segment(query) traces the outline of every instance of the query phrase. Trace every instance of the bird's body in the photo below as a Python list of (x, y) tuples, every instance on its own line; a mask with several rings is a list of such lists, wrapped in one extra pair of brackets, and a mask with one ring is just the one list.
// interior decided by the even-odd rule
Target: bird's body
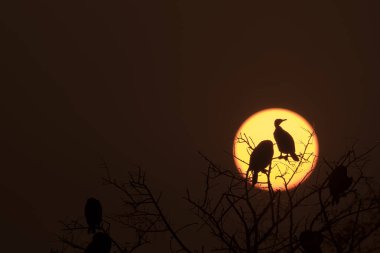
[(95, 233), (97, 228), (99, 228), (102, 221), (102, 208), (101, 204), (97, 199), (93, 198), (89, 198), (86, 203), (85, 208), (85, 215), (88, 226), (88, 232), (91, 233)]
[(281, 157), (283, 153), (289, 155), (296, 161), (300, 161), (295, 152), (295, 144), (292, 136), (279, 125), (285, 120), (280, 119), (276, 119), (275, 122), (275, 126), (274, 137), (276, 141), (278, 148), (281, 153)]
[(263, 140), (265, 141), (260, 142), (251, 153), (249, 167), (247, 173), (250, 171), (253, 172), (253, 176), (252, 181), (253, 185), (257, 183), (258, 176), (258, 172), (264, 172), (266, 167), (269, 166), (272, 160), (274, 151), (273, 149), (273, 145), (272, 141), (268, 140)]
[(333, 205), (333, 203), (338, 204), (340, 198), (344, 193), (349, 188), (353, 181), (352, 177), (348, 177), (347, 174), (347, 167), (340, 165), (335, 168), (332, 172), (329, 177), (329, 182), (328, 184), (332, 198)]
[(110, 237), (106, 233), (98, 232), (93, 237), (92, 241), (90, 242), (85, 250), (85, 253), (109, 253), (111, 249), (112, 243), (112, 241)]
[(321, 247), (320, 246), (323, 240), (323, 237), (321, 233), (319, 232), (308, 230), (302, 232), (299, 239), (301, 245), (304, 250), (305, 253), (322, 253)]

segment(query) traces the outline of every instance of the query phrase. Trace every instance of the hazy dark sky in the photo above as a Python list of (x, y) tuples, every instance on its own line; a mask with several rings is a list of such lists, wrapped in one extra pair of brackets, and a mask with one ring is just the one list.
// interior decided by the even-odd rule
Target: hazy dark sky
[[(73, 216), (81, 216), (84, 202), (88, 196), (96, 196), (106, 202), (110, 200), (99, 183), (104, 171), (99, 168), (100, 155), (110, 162), (114, 175), (124, 175), (138, 164), (146, 168), (152, 185), (167, 192), (168, 199), (174, 190), (180, 197), (186, 186), (197, 189), (201, 182), (201, 173), (207, 166), (197, 154), (198, 149), (225, 167), (233, 167), (232, 159), (223, 153), (230, 150), (235, 132), (244, 119), (260, 109), (271, 107), (284, 107), (298, 112), (314, 124), (320, 141), (321, 155), (333, 158), (356, 137), (364, 147), (379, 140), (379, 111), (380, 7), (377, 1), (194, 1), (71, 1), (13, 0), (0, 2), (1, 49), (0, 60), (1, 170), (0, 195), (2, 202), (0, 213), (3, 244), (7, 252), (47, 252), (54, 233), (59, 231), (58, 220)], [(179, 204), (173, 203), (167, 210)]]

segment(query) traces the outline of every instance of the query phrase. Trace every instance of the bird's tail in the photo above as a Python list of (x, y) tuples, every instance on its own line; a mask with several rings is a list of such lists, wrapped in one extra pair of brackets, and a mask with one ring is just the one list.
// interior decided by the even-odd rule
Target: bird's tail
[(292, 153), (290, 154), (293, 160), (295, 161), (299, 161), (299, 160), (298, 156), (294, 153)]
[(255, 186), (256, 182), (257, 184), (258, 178), (258, 174), (256, 171), (254, 174), (253, 172), (252, 181), (252, 186)]

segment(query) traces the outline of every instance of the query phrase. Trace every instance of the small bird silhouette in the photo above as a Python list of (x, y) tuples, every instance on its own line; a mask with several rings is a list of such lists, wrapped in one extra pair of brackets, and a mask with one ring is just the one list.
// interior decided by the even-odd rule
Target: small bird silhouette
[(111, 251), (112, 241), (108, 234), (101, 232), (97, 232), (99, 233), (94, 234), (92, 241), (90, 242), (85, 250), (85, 253), (108, 253)]
[(293, 139), (291, 135), (280, 126), (280, 124), (284, 121), (286, 121), (286, 119), (276, 119), (274, 123), (275, 126), (274, 137), (276, 141), (278, 148), (281, 153), (281, 157), (282, 157), (282, 153), (286, 154), (285, 159), (287, 160), (288, 155), (290, 155), (295, 161), (299, 161), (299, 159), (295, 153), (295, 144)]
[(323, 240), (323, 237), (321, 233), (319, 232), (308, 230), (306, 230), (302, 232), (299, 238), (300, 242), (301, 245), (304, 250), (305, 253), (322, 253), (321, 247), (320, 246)]
[(97, 228), (99, 228), (102, 221), (102, 207), (100, 201), (94, 198), (89, 198), (86, 203), (85, 208), (85, 215), (88, 226), (88, 233), (95, 233)]
[(249, 171), (253, 172), (252, 184), (254, 185), (257, 183), (258, 177), (258, 172), (264, 172), (266, 167), (271, 163), (273, 156), (274, 151), (273, 149), (273, 145), (272, 141), (268, 140), (264, 140), (259, 143), (252, 152), (250, 156), (250, 160), (249, 167), (247, 171), (247, 177)]
[(344, 165), (339, 165), (332, 171), (329, 177), (329, 181), (328, 184), (332, 198), (332, 203), (334, 204), (338, 204), (339, 202), (340, 197), (343, 195), (346, 190), (348, 190), (351, 185), (353, 181), (353, 178), (347, 176), (347, 167), (343, 166)]

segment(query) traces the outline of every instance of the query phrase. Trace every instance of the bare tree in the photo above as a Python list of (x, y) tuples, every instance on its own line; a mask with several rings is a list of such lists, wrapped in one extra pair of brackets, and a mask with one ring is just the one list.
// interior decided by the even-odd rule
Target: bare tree
[[(285, 172), (291, 174), (290, 178), (281, 173), (278, 177), (283, 179), (285, 191), (273, 190), (269, 178), (278, 161), (282, 163), (283, 157), (274, 157), (271, 165), (266, 173), (268, 178), (267, 191), (250, 186), (248, 174), (244, 175), (235, 170), (224, 169), (200, 153), (209, 166), (204, 174), (203, 195), (195, 198), (189, 189), (183, 197), (195, 215), (195, 222), (189, 222), (182, 227), (170, 223), (160, 204), (161, 194), (155, 194), (147, 183), (145, 173), (140, 167), (136, 173), (130, 173), (126, 183), (110, 177), (108, 166), (105, 166), (108, 175), (103, 179), (105, 185), (113, 187), (123, 196), (123, 212), (106, 220), (111, 224), (116, 223), (128, 230), (135, 236), (130, 241), (121, 243), (113, 239), (113, 251), (123, 253), (135, 252), (146, 244), (152, 242), (152, 235), (159, 233), (168, 233), (171, 239), (169, 243), (172, 252), (230, 252), (239, 253), (276, 252), (373, 252), (380, 249), (379, 242), (373, 239), (379, 233), (380, 223), (380, 201), (378, 184), (371, 178), (366, 176), (366, 168), (375, 146), (359, 154), (354, 145), (334, 162), (323, 160), (314, 170), (313, 174), (307, 179), (308, 175), (292, 189), (288, 188), (291, 180), (303, 163), (313, 163), (316, 157), (307, 150), (313, 133), (310, 133), (310, 139), (304, 144), (305, 148), (300, 155), (300, 162)], [(59, 239), (65, 247), (60, 250), (62, 252), (68, 249), (83, 251), (86, 247), (80, 234), (88, 228), (78, 220), (62, 223), (64, 227)], [(345, 166), (352, 179), (339, 195), (341, 202), (335, 203), (331, 195), (332, 185), (336, 184), (331, 177), (332, 172), (339, 166)], [(214, 240), (198, 248), (183, 240), (181, 232), (185, 229), (204, 230), (209, 231)], [(321, 251), (310, 251), (301, 234), (307, 235), (307, 231), (319, 234), (321, 239), (316, 246)], [(237, 141), (243, 145), (251, 152), (256, 147), (252, 140), (242, 133)], [(102, 231), (109, 234), (109, 226), (103, 226)]]

